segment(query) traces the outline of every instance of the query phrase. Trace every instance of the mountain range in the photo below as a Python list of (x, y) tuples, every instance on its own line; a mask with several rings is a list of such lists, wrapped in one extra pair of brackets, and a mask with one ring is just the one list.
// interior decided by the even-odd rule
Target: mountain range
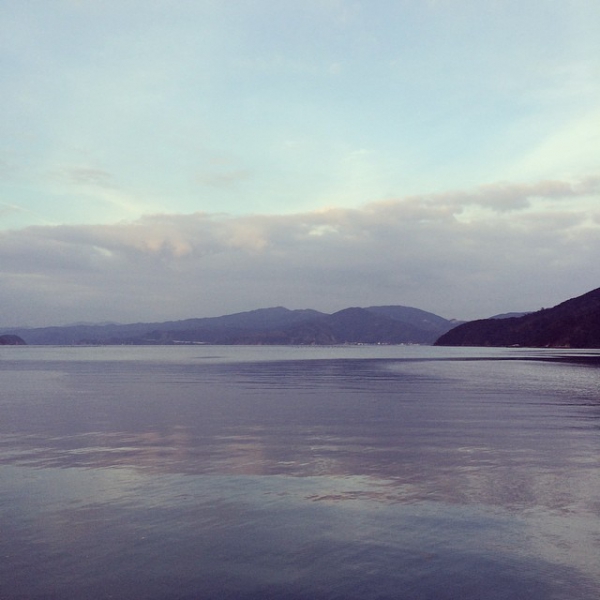
[(456, 322), (416, 308), (401, 306), (374, 306), (366, 308), (349, 308), (330, 314), (310, 309), (292, 310), (282, 307), (268, 308), (216, 317), (152, 323), (116, 324), (83, 324), (55, 327), (10, 329), (2, 333), (22, 338), (28, 344), (59, 345), (100, 344), (183, 344), (187, 343), (222, 344), (299, 344), (312, 345), (355, 343), (412, 344), (432, 344), (439, 336), (455, 326)]
[(82, 324), (54, 327), (8, 329), (0, 332), (0, 345), (30, 344), (53, 345), (99, 345), (122, 344), (150, 345), (187, 344), (308, 345), (351, 344), (434, 344), (442, 346), (510, 346), (545, 347), (600, 348), (600, 288), (550, 308), (530, 313), (505, 313), (486, 319), (460, 323), (416, 308), (395, 305), (348, 308), (329, 314), (310, 309), (292, 310), (282, 307), (267, 308), (216, 317), (149, 323), (119, 324)]

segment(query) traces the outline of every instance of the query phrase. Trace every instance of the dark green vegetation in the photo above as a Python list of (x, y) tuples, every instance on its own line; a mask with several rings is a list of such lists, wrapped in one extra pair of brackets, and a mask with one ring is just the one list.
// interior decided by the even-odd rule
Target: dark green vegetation
[(478, 320), (462, 324), (443, 335), (437, 340), (436, 345), (451, 346), (516, 346), (537, 347), (600, 348), (600, 288), (566, 301), (550, 309), (545, 309), (516, 318)]
[(448, 320), (431, 313), (414, 308), (399, 306), (380, 306), (365, 308), (348, 308), (332, 314), (327, 314), (312, 310), (291, 310), (281, 307), (262, 309), (218, 317), (154, 323), (91, 325), (80, 325), (12, 330), (8, 333), (20, 336), (30, 344), (72, 345), (77, 344), (177, 344), (194, 343), (217, 344), (293, 344), (322, 345), (352, 343), (373, 343), (396, 344), (405, 343), (432, 344), (440, 335), (456, 325), (455, 321)]

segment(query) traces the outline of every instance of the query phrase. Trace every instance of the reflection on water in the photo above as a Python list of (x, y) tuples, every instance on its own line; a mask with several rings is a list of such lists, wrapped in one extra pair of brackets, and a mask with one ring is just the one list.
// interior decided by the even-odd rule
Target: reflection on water
[(0, 599), (25, 598), (470, 598), (595, 599), (600, 585), (597, 557), (600, 546), (600, 439), (599, 356), (586, 352), (381, 347), (325, 348), (22, 348), (3, 350), (0, 359), (3, 394), (0, 403), (0, 551), (7, 559), (0, 566)]

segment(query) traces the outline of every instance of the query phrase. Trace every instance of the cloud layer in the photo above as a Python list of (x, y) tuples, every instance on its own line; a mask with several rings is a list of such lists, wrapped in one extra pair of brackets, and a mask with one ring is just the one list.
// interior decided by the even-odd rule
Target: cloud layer
[(600, 177), (577, 181), (543, 181), (530, 185), (499, 183), (467, 191), (408, 197), (368, 204), (358, 208), (334, 208), (288, 215), (258, 215), (236, 216), (214, 213), (154, 214), (129, 222), (100, 225), (39, 226), (0, 233), (0, 296), (2, 325), (41, 325), (80, 321), (140, 321), (217, 315), (275, 305), (333, 311), (352, 305), (403, 304), (430, 310), (448, 318), (476, 318), (507, 311), (539, 309), (598, 286), (600, 237)]

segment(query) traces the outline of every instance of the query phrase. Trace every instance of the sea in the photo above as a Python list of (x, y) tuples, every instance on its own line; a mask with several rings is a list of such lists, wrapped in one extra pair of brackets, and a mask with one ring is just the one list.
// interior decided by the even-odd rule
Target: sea
[(597, 600), (600, 596), (600, 351), (509, 348), (445, 348), (418, 346), (273, 347), (183, 345), (146, 347), (0, 347), (0, 600), (270, 600)]

